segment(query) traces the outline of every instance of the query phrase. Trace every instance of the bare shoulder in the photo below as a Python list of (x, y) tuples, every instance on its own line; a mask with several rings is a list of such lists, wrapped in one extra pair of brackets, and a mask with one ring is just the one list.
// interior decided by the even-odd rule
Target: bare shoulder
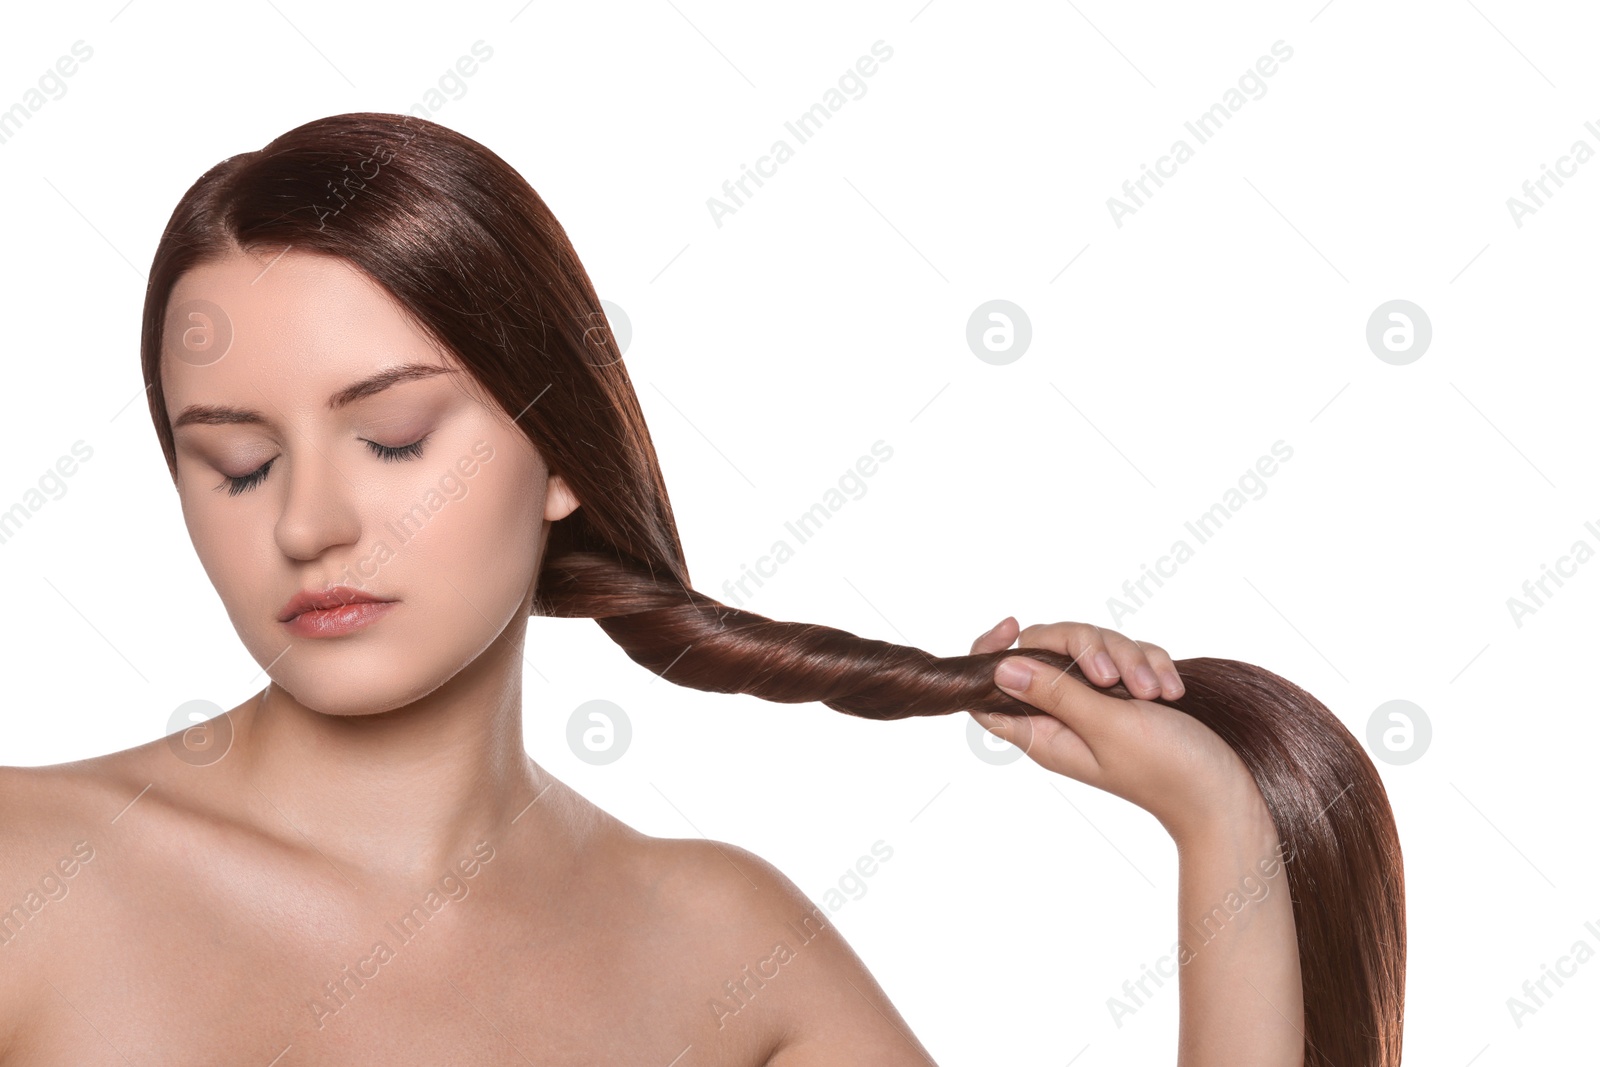
[(930, 1065), (934, 1063), (862, 961), (831, 922), (827, 912), (812, 901), (776, 866), (746, 848), (714, 840), (643, 838), (641, 884), (650, 883), (654, 913), (692, 935), (698, 980), (705, 988), (705, 1013), (719, 1034), (742, 1028), (761, 1033), (761, 1057), (746, 1061), (771, 1067), (806, 1067), (849, 1064)]
[[(17, 914), (13, 899), (44, 880), (72, 879), (115, 834), (118, 815), (139, 795), (141, 755), (137, 749), (76, 762), (38, 767), (0, 766), (0, 908), (10, 908), (5, 914), (15, 918)], [(11, 944), (15, 931), (0, 921), (0, 943)]]
[[(36, 767), (0, 766), (0, 909), (15, 921), (19, 913), (14, 898), (29, 897), (29, 885), (55, 891), (55, 881), (73, 879), (113, 842), (121, 814), (152, 784), (145, 774), (150, 764), (148, 746), (74, 762)], [(0, 942), (10, 946), (16, 939), (15, 930), (0, 920)]]
[(106, 826), (117, 811), (113, 807), (100, 818), (96, 807), (113, 802), (121, 777), (119, 764), (103, 762), (98, 760), (39, 767), (0, 766), (0, 907), (22, 882), (37, 881), (38, 868), (68, 865), (75, 845), (95, 835), (96, 826)]
[(113, 825), (120, 811), (151, 783), (140, 776), (149, 768), (151, 744), (93, 758), (60, 764), (28, 767), (0, 766), (0, 875), (11, 872), (16, 864), (35, 861), (38, 849), (48, 851), (66, 837), (80, 838), (91, 831)]
[[(20, 1028), (47, 989), (34, 975), (41, 957), (69, 942), (73, 932), (62, 916), (71, 910), (60, 905), (93, 866), (113, 830), (118, 801), (132, 779), (130, 761), (121, 754), (65, 764), (36, 767), (0, 766), (0, 1060), (7, 1056), (19, 1038)], [(125, 805), (132, 793), (120, 800)]]

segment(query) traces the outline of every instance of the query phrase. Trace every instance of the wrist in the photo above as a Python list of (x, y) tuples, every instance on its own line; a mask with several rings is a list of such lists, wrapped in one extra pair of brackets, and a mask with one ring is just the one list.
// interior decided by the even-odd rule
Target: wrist
[(1254, 780), (1246, 773), (1242, 779), (1219, 791), (1219, 801), (1179, 825), (1168, 828), (1181, 854), (1187, 851), (1218, 853), (1272, 851), (1279, 843), (1276, 825)]

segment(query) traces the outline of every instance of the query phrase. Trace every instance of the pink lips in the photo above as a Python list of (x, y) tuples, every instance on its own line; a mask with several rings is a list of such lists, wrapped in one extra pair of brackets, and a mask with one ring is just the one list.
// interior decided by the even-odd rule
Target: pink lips
[(333, 586), (325, 589), (301, 591), (291, 598), (278, 615), (278, 620), (295, 635), (307, 637), (331, 637), (344, 635), (365, 627), (397, 607), (399, 602), (379, 597), (345, 586)]

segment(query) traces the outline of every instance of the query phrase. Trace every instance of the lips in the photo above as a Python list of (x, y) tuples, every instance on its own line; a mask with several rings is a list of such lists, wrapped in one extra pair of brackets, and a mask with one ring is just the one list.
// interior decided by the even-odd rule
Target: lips
[(294, 595), (278, 614), (278, 621), (285, 623), (308, 611), (323, 610), (364, 603), (390, 603), (394, 599), (374, 595), (345, 586), (333, 586), (323, 589), (302, 591)]

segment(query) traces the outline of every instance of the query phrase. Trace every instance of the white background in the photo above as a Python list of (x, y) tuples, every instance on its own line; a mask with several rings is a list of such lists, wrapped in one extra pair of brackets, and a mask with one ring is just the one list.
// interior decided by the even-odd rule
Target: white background
[[(626, 310), (634, 331), (626, 357), (662, 461), (697, 588), (714, 597), (881, 438), (894, 456), (745, 606), (953, 655), (999, 618), (1091, 620), (1188, 655), (1261, 663), (1318, 695), (1360, 739), (1383, 701), (1413, 700), (1432, 722), (1431, 747), (1411, 764), (1378, 763), (1398, 816), (1409, 892), (1408, 1063), (1489, 1066), (1592, 1056), (1600, 962), (1588, 962), (1518, 1027), (1506, 1002), (1581, 941), (1600, 951), (1600, 866), (1593, 851), (1597, 562), (1586, 563), (1518, 626), (1506, 601), (1600, 526), (1594, 471), (1594, 246), (1600, 162), (1585, 165), (1518, 227), (1506, 204), (1600, 119), (1594, 14), (1577, 3), (1110, 4), (810, 3), (785, 7), (691, 0), (582, 5), (544, 1), (367, 10), (289, 0), (226, 6), (119, 0), (8, 13), (0, 44), (0, 109), (16, 104), (78, 39), (94, 54), (0, 149), (6, 361), (0, 509), (12, 506), (80, 439), (94, 454), (0, 551), (6, 619), (0, 763), (49, 764), (126, 748), (161, 735), (175, 706), (200, 697), (230, 708), (263, 684), (192, 553), (141, 395), (137, 338), (146, 268), (172, 205), (207, 166), (326, 113), (411, 110), (480, 39), (494, 54), (427, 115), (489, 145), (530, 180), (568, 230), (602, 297)], [(738, 842), (771, 860), (817, 900), (880, 838), (894, 854), (834, 918), (939, 1063), (1170, 1063), (1176, 1039), (1176, 982), (1118, 1026), (1106, 1004), (1175, 940), (1176, 852), (1153, 818), (1025, 760), (994, 767), (968, 749), (966, 715), (891, 723), (678, 688), (641, 670), (586, 620), (533, 620), (525, 723), (534, 759), (644, 832)], [(720, 228), (705, 204), (822, 95), (880, 39), (894, 56)], [(1107, 604), (1281, 439), (1294, 457), (1135, 614), (1114, 620)], [(610, 766), (581, 763), (564, 740), (572, 709), (600, 697), (627, 709), (633, 745)], [(1366, 347), (1367, 317), (1392, 298), (1415, 301), (1432, 320), (1433, 343), (1415, 363), (1391, 366)], [(968, 315), (996, 297), (1023, 307), (1032, 345), (1005, 367), (979, 361), (964, 341)], [(1185, 130), (1281, 39), (1294, 53), (1206, 144)], [(1118, 228), (1106, 202), (1182, 136), (1196, 155)]]

